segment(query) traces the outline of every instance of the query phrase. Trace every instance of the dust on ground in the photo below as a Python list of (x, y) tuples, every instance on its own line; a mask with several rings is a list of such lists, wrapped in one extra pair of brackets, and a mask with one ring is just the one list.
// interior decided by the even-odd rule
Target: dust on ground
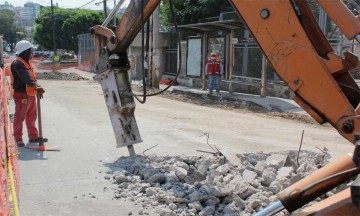
[[(171, 91), (173, 92), (167, 91), (158, 96), (169, 99), (195, 104), (197, 105), (211, 107), (224, 109), (242, 112), (248, 112), (255, 113), (259, 115), (263, 115), (293, 120), (309, 124), (319, 124), (311, 117), (305, 114), (289, 112), (281, 112), (279, 109), (273, 108), (270, 110), (254, 102), (231, 97), (226, 95), (217, 96), (217, 95), (210, 96), (206, 94), (199, 94), (191, 92), (187, 92), (176, 90)], [(142, 88), (135, 85), (132, 87), (135, 92), (142, 95)], [(151, 94), (160, 91), (159, 89), (152, 88), (147, 90), (148, 94)], [(329, 126), (327, 123), (325, 126)]]

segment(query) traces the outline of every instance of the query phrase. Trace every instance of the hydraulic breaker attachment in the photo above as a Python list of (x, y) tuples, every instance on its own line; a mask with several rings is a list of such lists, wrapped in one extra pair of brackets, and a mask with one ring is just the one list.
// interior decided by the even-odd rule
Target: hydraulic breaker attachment
[(95, 71), (98, 75), (93, 78), (101, 84), (103, 90), (104, 96), (116, 139), (117, 147), (122, 147), (127, 146), (131, 157), (135, 155), (133, 144), (142, 142), (134, 115), (135, 105), (128, 74), (129, 64), (126, 50), (150, 15), (160, 3), (160, 0), (131, 1), (129, 5), (117, 26), (107, 27), (110, 21), (114, 17), (116, 13), (125, 2), (125, 0), (121, 0), (107, 18), (102, 25), (98, 25), (91, 28), (91, 33), (94, 34), (95, 50)]
[(138, 143), (142, 142), (134, 115), (135, 108), (135, 104), (132, 92), (128, 74), (128, 67), (118, 67), (114, 68), (110, 68), (106, 70), (100, 74), (95, 76), (94, 79), (100, 83), (102, 87), (104, 97), (112, 124), (116, 139), (117, 147), (122, 147), (127, 146), (129, 149), (130, 155), (135, 155), (132, 145)]

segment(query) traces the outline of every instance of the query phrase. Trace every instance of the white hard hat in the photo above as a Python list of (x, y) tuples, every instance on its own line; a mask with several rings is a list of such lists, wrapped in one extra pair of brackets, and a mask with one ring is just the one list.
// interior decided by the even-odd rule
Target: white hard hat
[(33, 46), (29, 41), (25, 40), (22, 40), (18, 42), (15, 47), (16, 51), (16, 55), (18, 55), (22, 53), (24, 51), (28, 49), (33, 47)]

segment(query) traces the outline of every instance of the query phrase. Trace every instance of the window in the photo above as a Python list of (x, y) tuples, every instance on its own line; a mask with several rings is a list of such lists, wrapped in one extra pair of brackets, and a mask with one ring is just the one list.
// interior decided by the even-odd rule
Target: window
[(202, 51), (202, 39), (198, 37), (196, 38), (188, 38), (187, 49), (187, 58), (186, 71), (188, 76), (200, 77), (201, 75), (202, 61), (201, 49)]
[(164, 73), (167, 74), (176, 75), (177, 73), (177, 49), (166, 49), (165, 52), (165, 69)]

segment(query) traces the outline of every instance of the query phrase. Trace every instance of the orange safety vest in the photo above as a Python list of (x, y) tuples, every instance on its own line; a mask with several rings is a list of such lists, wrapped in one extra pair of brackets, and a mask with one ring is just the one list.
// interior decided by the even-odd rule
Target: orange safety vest
[(213, 63), (210, 59), (207, 64), (208, 68), (207, 66), (207, 73), (210, 75), (220, 75), (220, 69), (221, 71), (220, 66), (221, 68), (220, 63), (220, 62), (215, 61), (213, 65)]
[[(24, 60), (20, 57), (17, 57), (15, 61), (17, 60), (22, 62), (24, 64), (25, 68), (28, 72), (31, 78), (36, 81), (36, 76), (34, 71), (32, 67)], [(35, 96), (37, 94), (37, 90), (30, 86), (26, 84), (26, 92), (28, 96)], [(13, 83), (14, 81), (13, 74), (11, 71), (10, 76), (11, 81), (12, 95), (14, 90), (13, 87)]]

